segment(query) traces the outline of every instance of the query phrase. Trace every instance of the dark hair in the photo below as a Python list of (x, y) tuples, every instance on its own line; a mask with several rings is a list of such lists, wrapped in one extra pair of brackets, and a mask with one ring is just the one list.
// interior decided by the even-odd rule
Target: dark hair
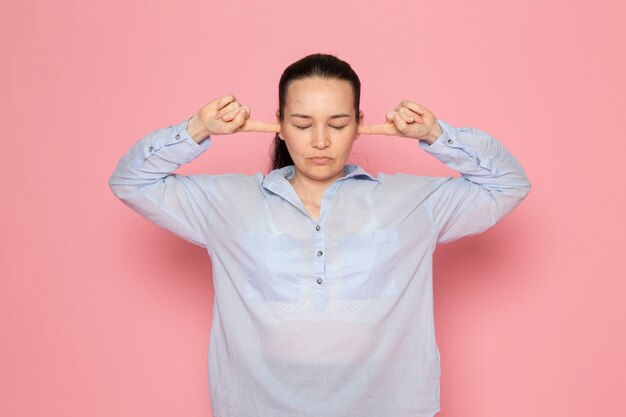
[[(279, 118), (282, 123), (284, 116), (284, 111), (287, 89), (291, 82), (296, 80), (305, 78), (318, 77), (326, 79), (338, 79), (348, 81), (352, 86), (354, 98), (355, 117), (358, 123), (360, 100), (361, 84), (358, 76), (348, 63), (332, 55), (319, 53), (308, 55), (288, 66), (284, 71), (279, 82)], [(271, 169), (273, 170), (294, 164), (286, 146), (285, 141), (280, 139), (278, 133), (276, 133), (272, 147), (273, 151), (271, 162)]]

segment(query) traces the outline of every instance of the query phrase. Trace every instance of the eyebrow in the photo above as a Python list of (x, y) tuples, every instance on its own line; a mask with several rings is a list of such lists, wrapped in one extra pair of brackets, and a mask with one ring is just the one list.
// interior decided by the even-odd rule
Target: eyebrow
[[(330, 116), (331, 119), (342, 118), (347, 117), (351, 117), (351, 115), (343, 113), (342, 114), (338, 114)], [(311, 115), (307, 115), (294, 113), (295, 114), (291, 114), (290, 117), (296, 117), (312, 119), (312, 117)]]

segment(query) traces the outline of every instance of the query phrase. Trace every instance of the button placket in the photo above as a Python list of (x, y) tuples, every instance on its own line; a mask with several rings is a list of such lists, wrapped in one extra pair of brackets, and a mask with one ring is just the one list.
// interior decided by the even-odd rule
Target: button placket
[(315, 311), (323, 311), (326, 306), (326, 294), (325, 271), (325, 259), (324, 255), (325, 247), (325, 235), (323, 231), (321, 231), (321, 227), (318, 223), (315, 228), (316, 231), (314, 237), (314, 262), (313, 260), (314, 268), (313, 275), (314, 279), (313, 300), (313, 306)]
[(314, 239), (315, 243), (314, 252), (314, 274), (315, 280), (313, 292), (313, 307), (315, 311), (324, 311), (326, 307), (327, 299), (326, 267), (325, 244), (325, 234), (321, 224), (324, 223), (334, 196), (338, 189), (344, 181), (335, 181), (326, 191), (322, 199), (320, 210), (320, 224), (315, 224), (315, 228)]

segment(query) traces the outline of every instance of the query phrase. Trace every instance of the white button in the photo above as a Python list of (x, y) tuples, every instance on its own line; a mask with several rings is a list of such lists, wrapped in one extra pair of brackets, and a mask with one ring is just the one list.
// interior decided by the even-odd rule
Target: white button
[(180, 138), (180, 134), (177, 134), (175, 137), (176, 140), (179, 140)]
[(151, 145), (148, 149), (148, 150), (151, 154), (153, 150), (153, 148)]
[(316, 229), (315, 227), (316, 231), (320, 231), (321, 228), (320, 225), (316, 225)]
[(323, 254), (323, 252), (322, 251), (318, 251), (317, 254), (317, 256), (322, 256)]
[(453, 140), (452, 139), (448, 139), (447, 143), (448, 142), (450, 144), (454, 143), (453, 142)]
[(479, 163), (480, 165), (481, 160), (480, 162), (480, 158), (477, 157), (476, 159), (478, 164)]
[(322, 284), (323, 282), (322, 278), (317, 278), (317, 282), (318, 284)]

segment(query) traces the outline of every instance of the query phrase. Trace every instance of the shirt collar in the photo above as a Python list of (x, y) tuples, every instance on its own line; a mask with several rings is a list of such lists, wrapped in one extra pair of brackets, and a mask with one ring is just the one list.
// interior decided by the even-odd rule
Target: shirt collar
[[(263, 180), (263, 187), (275, 193), (279, 194), (287, 188), (292, 187), (288, 180), (293, 176), (295, 169), (294, 165), (289, 165), (275, 170), (274, 170), (267, 174)], [(364, 170), (361, 166), (353, 164), (348, 164), (344, 166), (344, 171), (345, 175), (336, 181), (344, 181), (352, 178), (355, 179), (361, 179), (381, 182), (381, 181)]]

